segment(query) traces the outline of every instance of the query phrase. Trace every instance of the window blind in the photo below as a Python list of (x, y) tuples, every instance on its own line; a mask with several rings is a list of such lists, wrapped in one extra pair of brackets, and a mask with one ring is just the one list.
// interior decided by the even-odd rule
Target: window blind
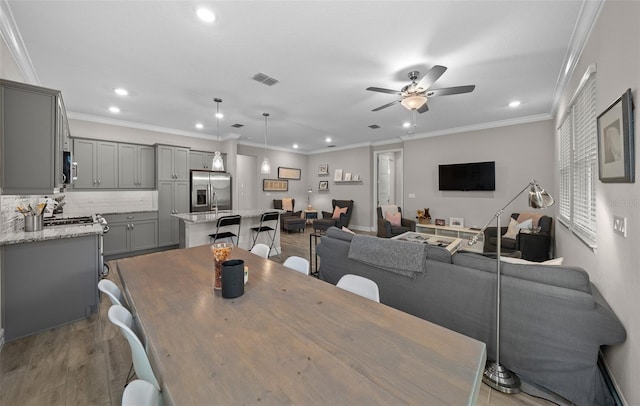
[(595, 247), (596, 237), (596, 215), (595, 182), (597, 175), (597, 136), (596, 113), (596, 90), (595, 75), (592, 71), (587, 73), (586, 79), (572, 100), (567, 115), (558, 130), (558, 135), (560, 143), (559, 170), (560, 199), (559, 220), (566, 225), (580, 238), (591, 247)]

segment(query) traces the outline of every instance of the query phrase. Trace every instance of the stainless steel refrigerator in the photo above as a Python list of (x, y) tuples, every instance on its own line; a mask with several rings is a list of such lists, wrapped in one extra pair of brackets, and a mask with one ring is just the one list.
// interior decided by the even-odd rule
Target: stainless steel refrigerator
[(218, 210), (232, 210), (231, 178), (230, 174), (218, 172), (199, 170), (191, 170), (190, 185), (191, 185), (190, 204), (190, 211), (195, 212), (210, 211), (214, 210), (216, 203)]

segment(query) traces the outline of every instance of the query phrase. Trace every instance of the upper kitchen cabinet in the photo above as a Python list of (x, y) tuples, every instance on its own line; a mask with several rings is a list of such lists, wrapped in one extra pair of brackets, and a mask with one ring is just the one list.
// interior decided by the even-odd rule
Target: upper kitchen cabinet
[(158, 181), (189, 181), (189, 149), (185, 148), (162, 145), (157, 145), (157, 153), (156, 157), (158, 170)]
[(79, 139), (75, 139), (73, 143), (74, 147), (74, 157), (77, 163), (77, 180), (74, 181), (74, 189), (114, 189), (118, 187), (117, 165), (118, 161), (118, 152), (117, 143), (105, 141)]
[(122, 189), (155, 189), (155, 147), (120, 143), (118, 146), (118, 187)]
[[(212, 170), (212, 163), (214, 155), (214, 152), (194, 151), (189, 151), (189, 165), (190, 169), (195, 170)], [(222, 154), (223, 163), (226, 169), (226, 154)]]
[(65, 185), (62, 171), (62, 153), (65, 143), (68, 143), (68, 125), (60, 91), (0, 79), (0, 147), (2, 151), (1, 176), (2, 194), (48, 194)]

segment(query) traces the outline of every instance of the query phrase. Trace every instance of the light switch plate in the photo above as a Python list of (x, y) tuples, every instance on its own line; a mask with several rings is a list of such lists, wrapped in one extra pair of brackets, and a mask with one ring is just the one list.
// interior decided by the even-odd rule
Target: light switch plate
[(614, 232), (626, 238), (627, 236), (627, 218), (625, 217), (614, 216), (613, 225)]

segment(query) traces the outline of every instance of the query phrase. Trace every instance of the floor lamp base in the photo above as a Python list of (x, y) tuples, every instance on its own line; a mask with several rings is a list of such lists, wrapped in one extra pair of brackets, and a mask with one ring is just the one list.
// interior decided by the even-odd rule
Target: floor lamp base
[(504, 393), (511, 394), (519, 393), (521, 384), (520, 379), (511, 371), (506, 368), (502, 365), (493, 361), (487, 361), (483, 375), (483, 382), (492, 388)]

